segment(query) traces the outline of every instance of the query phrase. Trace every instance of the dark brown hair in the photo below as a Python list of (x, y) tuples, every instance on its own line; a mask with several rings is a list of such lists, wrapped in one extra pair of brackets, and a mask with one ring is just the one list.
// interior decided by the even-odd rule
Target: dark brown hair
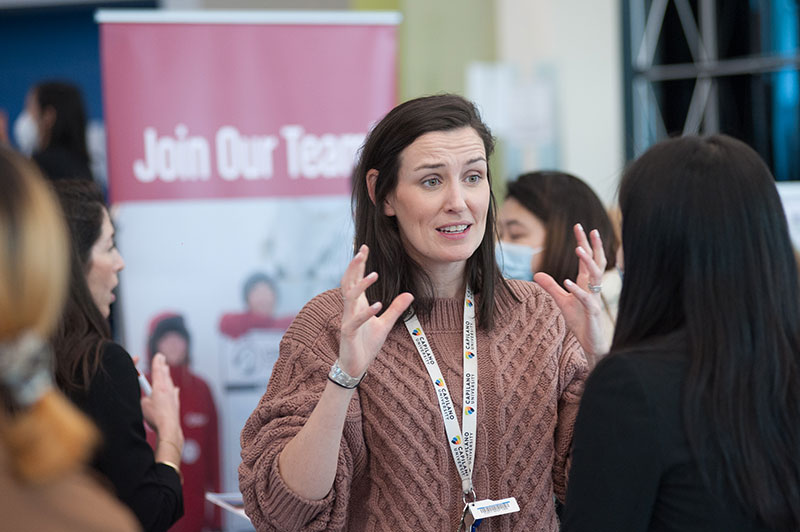
[(56, 362), (56, 383), (65, 392), (87, 391), (90, 380), (101, 366), (101, 351), (104, 343), (111, 338), (109, 325), (94, 302), (86, 280), (86, 275), (90, 266), (90, 250), (100, 236), (103, 218), (106, 209), (100, 189), (92, 182), (81, 180), (64, 180), (53, 183), (70, 232), (70, 270), (68, 299), (61, 321), (52, 339)]
[[(487, 126), (483, 123), (475, 106), (460, 95), (442, 94), (410, 100), (394, 108), (370, 132), (362, 149), (353, 178), (352, 206), (355, 220), (354, 252), (364, 243), (370, 250), (365, 271), (378, 271), (380, 279), (367, 290), (368, 300), (382, 302), (385, 308), (402, 292), (410, 292), (415, 296), (414, 311), (423, 316), (430, 312), (434, 292), (431, 280), (424, 270), (404, 251), (395, 217), (386, 215), (381, 207), (387, 197), (396, 188), (400, 163), (400, 156), (404, 149), (425, 133), (471, 128), (480, 136), (486, 152), (487, 162), (494, 148), (494, 140)], [(495, 261), (494, 250), (496, 201), (491, 193), (483, 240), (466, 264), (467, 281), (476, 294), (480, 294), (476, 314), (479, 328), (490, 328), (493, 324), (494, 300), (496, 285), (503, 282)], [(375, 203), (370, 199), (366, 178), (367, 173), (374, 169), (379, 173), (375, 186)], [(487, 171), (487, 178), (491, 186), (491, 177)]]
[(556, 171), (539, 171), (524, 174), (508, 185), (507, 198), (513, 198), (534, 215), (543, 223), (546, 233), (539, 270), (549, 274), (558, 282), (562, 282), (566, 279), (577, 279), (579, 261), (575, 252), (576, 244), (572, 227), (579, 222), (587, 232), (596, 228), (601, 236), (607, 261), (607, 269), (613, 268), (616, 263), (617, 238), (610, 219), (601, 201), (590, 187), (580, 179), (570, 174)]

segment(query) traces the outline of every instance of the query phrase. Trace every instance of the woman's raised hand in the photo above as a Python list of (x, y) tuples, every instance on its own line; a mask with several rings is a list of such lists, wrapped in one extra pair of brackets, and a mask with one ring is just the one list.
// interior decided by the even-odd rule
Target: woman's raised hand
[(576, 253), (579, 259), (579, 269), (577, 278), (574, 282), (568, 279), (564, 283), (566, 291), (548, 274), (540, 272), (534, 275), (534, 280), (553, 297), (563, 314), (567, 325), (580, 342), (591, 362), (608, 352), (610, 346), (603, 332), (603, 304), (600, 292), (600, 287), (607, 263), (600, 235), (597, 230), (590, 231), (591, 245), (583, 228), (579, 223), (573, 227), (577, 243)]
[(342, 319), (339, 355), (339, 365), (349, 376), (358, 377), (365, 372), (380, 350), (388, 334), (398, 319), (414, 300), (410, 293), (403, 293), (397, 296), (381, 316), (377, 316), (382, 306), (380, 302), (369, 304), (364, 291), (378, 279), (378, 274), (373, 272), (365, 276), (365, 266), (369, 251), (367, 245), (362, 245), (350, 263), (341, 280), (341, 290), (344, 306)]
[(159, 437), (167, 439), (180, 448), (183, 444), (183, 435), (180, 423), (180, 411), (179, 390), (174, 384), (171, 378), (169, 368), (163, 354), (159, 353), (153, 357), (151, 366), (152, 394), (141, 398), (141, 404), (144, 417), (150, 426), (158, 433)]

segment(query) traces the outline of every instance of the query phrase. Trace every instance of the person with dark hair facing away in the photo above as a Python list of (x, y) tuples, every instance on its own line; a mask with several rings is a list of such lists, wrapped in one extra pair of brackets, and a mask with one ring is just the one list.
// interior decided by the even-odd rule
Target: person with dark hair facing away
[(800, 291), (787, 223), (772, 175), (754, 150), (736, 139), (720, 136), (675, 138), (655, 145), (631, 165), (622, 178), (619, 194), (625, 269), (618, 319), (611, 351), (589, 377), (575, 429), (573, 458), (563, 531), (800, 531)]
[(46, 81), (34, 85), (28, 93), (24, 110), (14, 125), (15, 138), (20, 149), (24, 153), (31, 156), (46, 176), (53, 180), (66, 179), (81, 179), (92, 180), (89, 154), (86, 141), (87, 115), (79, 88), (71, 83), (60, 81)]
[[(56, 362), (56, 383), (99, 427), (102, 437), (102, 446), (92, 465), (109, 480), (119, 498), (132, 509), (146, 531), (162, 531), (168, 529), (183, 513), (180, 461), (183, 444), (183, 434), (180, 427), (178, 390), (173, 383), (163, 355), (156, 355), (152, 365), (152, 395), (142, 398), (136, 369), (130, 356), (122, 347), (111, 340), (107, 321), (119, 273), (124, 263), (114, 243), (114, 229), (98, 188), (92, 181), (64, 180), (54, 184), (72, 237), (69, 293), (65, 310), (53, 339)], [(153, 452), (145, 437), (144, 419), (157, 431), (159, 439), (157, 450)]]
[(97, 429), (54, 385), (52, 374), (52, 352), (46, 342), (59, 319), (67, 291), (68, 273), (68, 239), (56, 199), (33, 164), (8, 149), (0, 147), (0, 261), (0, 494), (0, 511), (3, 530), (96, 532), (138, 530), (138, 524), (131, 513), (86, 473), (85, 466), (98, 439)]
[[(573, 423), (588, 366), (586, 355), (550, 297), (534, 283), (502, 280), (494, 255), (495, 222), (489, 161), (495, 142), (472, 103), (454, 94), (413, 99), (394, 108), (369, 133), (353, 176), (354, 256), (342, 278), (341, 287), (317, 296), (302, 309), (284, 336), (267, 390), (242, 432), (242, 461), (238, 472), (246, 511), (258, 530), (451, 530), (478, 515), (465, 503), (515, 497), (520, 511), (487, 518), (481, 530), (558, 530), (553, 496), (564, 497)], [(589, 351), (603, 340), (589, 333), (580, 339)], [(596, 308), (600, 297), (576, 288)], [(597, 265), (587, 252), (583, 261)]]
[[(206, 381), (190, 370), (190, 351), (191, 339), (183, 317), (175, 312), (164, 312), (152, 319), (148, 341), (148, 358), (151, 364), (154, 356), (159, 352), (165, 357), (172, 380), (180, 392), (180, 420), (185, 442), (180, 464), (183, 476), (184, 516), (170, 528), (170, 532), (199, 532), (222, 529), (220, 508), (205, 500), (205, 491), (220, 492), (220, 470), (218, 416), (212, 393)], [(158, 447), (157, 433), (147, 429), (147, 439), (155, 451)]]
[(618, 243), (611, 220), (600, 199), (584, 181), (570, 174), (556, 171), (537, 171), (523, 174), (508, 185), (506, 198), (498, 213), (499, 240), (497, 253), (499, 262), (505, 277), (532, 281), (535, 272), (544, 272), (560, 282), (578, 277), (579, 260), (575, 252), (574, 225), (579, 224), (587, 228), (594, 228), (600, 233), (607, 261), (606, 270), (602, 277), (603, 324), (607, 345), (611, 345), (621, 285), (621, 280), (615, 266)]

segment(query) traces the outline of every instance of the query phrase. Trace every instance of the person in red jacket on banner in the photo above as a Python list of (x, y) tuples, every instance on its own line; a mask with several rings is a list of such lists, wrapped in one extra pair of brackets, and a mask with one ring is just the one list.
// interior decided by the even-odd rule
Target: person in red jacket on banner
[[(157, 316), (151, 322), (149, 330), (148, 353), (150, 361), (157, 352), (165, 356), (174, 383), (180, 390), (180, 418), (185, 440), (181, 463), (181, 469), (184, 479), (184, 516), (171, 528), (170, 532), (197, 532), (222, 529), (220, 509), (205, 500), (205, 491), (220, 492), (220, 468), (218, 420), (213, 396), (206, 381), (189, 370), (190, 359), (189, 355), (190, 337), (182, 316), (168, 311)], [(147, 434), (149, 443), (155, 447), (157, 434), (148, 428)]]
[(243, 298), (248, 310), (242, 313), (229, 313), (222, 316), (220, 324), (220, 330), (224, 335), (235, 339), (254, 329), (277, 329), (286, 330), (291, 323), (293, 316), (275, 317), (274, 310), (277, 298), (275, 285), (273, 279), (263, 273), (257, 272), (248, 277), (243, 286)]

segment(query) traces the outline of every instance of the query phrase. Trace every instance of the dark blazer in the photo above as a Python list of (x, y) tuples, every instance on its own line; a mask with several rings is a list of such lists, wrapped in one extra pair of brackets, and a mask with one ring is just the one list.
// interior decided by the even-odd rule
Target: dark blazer
[(145, 531), (165, 531), (184, 514), (181, 480), (177, 472), (167, 465), (155, 462), (153, 450), (146, 440), (137, 371), (129, 354), (118, 344), (107, 342), (103, 349), (101, 368), (91, 381), (88, 393), (71, 393), (71, 399), (97, 424), (102, 436), (102, 444), (92, 464), (94, 468), (110, 481), (118, 497), (135, 513)]
[(572, 461), (562, 531), (567, 532), (590, 531), (594, 532), (659, 531), (689, 532), (694, 531), (759, 531), (767, 529), (749, 517), (727, 489), (722, 488), (720, 495), (712, 494), (703, 481), (696, 461), (692, 456), (683, 423), (682, 406), (682, 389), (689, 362), (684, 337), (678, 334), (646, 350), (612, 354), (599, 363), (587, 381), (575, 427)]

